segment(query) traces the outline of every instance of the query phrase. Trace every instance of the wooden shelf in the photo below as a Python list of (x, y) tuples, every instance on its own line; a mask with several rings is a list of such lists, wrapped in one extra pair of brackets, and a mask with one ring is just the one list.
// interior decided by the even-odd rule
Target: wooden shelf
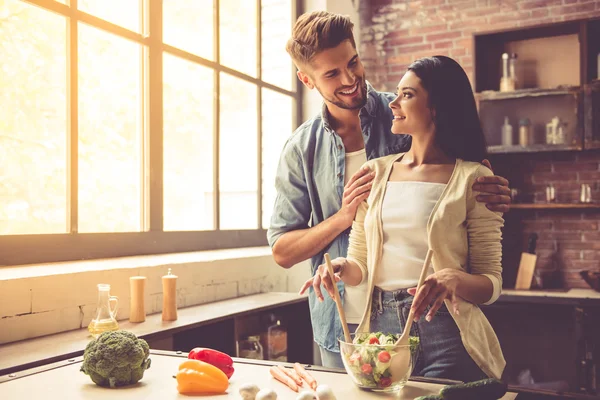
[(520, 153), (533, 153), (542, 152), (565, 151), (578, 151), (582, 150), (582, 146), (571, 144), (558, 145), (546, 144), (532, 144), (534, 145), (524, 146), (516, 145), (508, 146), (496, 145), (490, 146), (489, 145), (487, 149), (489, 153), (497, 154)]
[(568, 86), (552, 89), (541, 89), (537, 88), (533, 89), (522, 89), (508, 92), (490, 91), (484, 91), (480, 93), (476, 93), (476, 98), (480, 101), (485, 101), (504, 100), (526, 98), (534, 98), (547, 96), (566, 95), (575, 95), (581, 92), (581, 88), (578, 86)]
[(511, 209), (528, 209), (535, 210), (558, 209), (596, 209), (600, 210), (600, 203), (517, 203), (509, 205)]

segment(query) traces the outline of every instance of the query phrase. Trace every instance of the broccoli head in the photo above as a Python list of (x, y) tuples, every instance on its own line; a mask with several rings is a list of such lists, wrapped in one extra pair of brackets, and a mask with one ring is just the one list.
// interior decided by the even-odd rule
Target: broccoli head
[(122, 330), (101, 333), (97, 339), (90, 341), (86, 347), (81, 371), (90, 376), (93, 382), (100, 386), (113, 388), (135, 383), (142, 379), (145, 370), (149, 368), (151, 363), (149, 356), (149, 346), (145, 340), (137, 338), (133, 333)]

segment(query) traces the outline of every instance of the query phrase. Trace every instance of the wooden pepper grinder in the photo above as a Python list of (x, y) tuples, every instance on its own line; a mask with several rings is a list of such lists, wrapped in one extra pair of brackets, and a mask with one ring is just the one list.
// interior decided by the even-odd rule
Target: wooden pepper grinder
[(177, 297), (176, 290), (177, 276), (171, 274), (171, 268), (168, 269), (168, 274), (162, 277), (163, 295), (162, 321), (172, 321), (177, 320)]
[(130, 278), (130, 314), (129, 321), (133, 323), (144, 322), (146, 318), (145, 307), (145, 289), (146, 277), (142, 276), (134, 276)]

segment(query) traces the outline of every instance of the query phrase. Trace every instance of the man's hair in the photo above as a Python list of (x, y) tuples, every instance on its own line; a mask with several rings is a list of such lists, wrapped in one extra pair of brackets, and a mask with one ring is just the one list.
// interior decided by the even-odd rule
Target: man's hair
[(290, 55), (297, 67), (308, 64), (315, 55), (324, 50), (336, 47), (345, 40), (350, 40), (354, 48), (356, 48), (355, 41), (353, 35), (353, 24), (349, 17), (324, 11), (316, 11), (314, 12), (306, 13), (300, 16), (293, 27), (292, 36), (288, 41), (286, 45), (286, 50)]

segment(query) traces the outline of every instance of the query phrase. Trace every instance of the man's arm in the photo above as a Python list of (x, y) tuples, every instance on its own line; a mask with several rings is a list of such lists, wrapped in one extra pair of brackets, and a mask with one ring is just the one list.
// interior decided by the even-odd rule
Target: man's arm
[(274, 258), (277, 264), (284, 268), (288, 268), (317, 254), (321, 251), (339, 235), (346, 229), (345, 222), (337, 213), (329, 218), (313, 227), (306, 229), (293, 230), (283, 234), (275, 243), (272, 249)]
[(286, 171), (287, 179), (279, 179), (280, 175), (278, 170), (277, 185), (279, 204), (276, 204), (270, 230), (270, 239), (274, 258), (278, 265), (288, 268), (317, 254), (325, 248), (338, 236), (352, 224), (358, 205), (368, 197), (374, 175), (365, 167), (361, 168), (349, 181), (345, 186), (341, 208), (338, 212), (314, 227), (290, 229), (286, 228), (295, 225), (293, 220), (297, 220), (299, 216), (289, 210), (301, 209), (290, 205), (305, 202), (309, 195), (298, 190), (291, 190), (295, 181), (295, 186), (306, 188), (306, 182), (302, 175), (302, 183), (299, 182), (300, 173), (293, 174), (295, 163), (285, 166), (285, 157), (283, 157), (279, 167), (281, 171)]
[[(472, 188), (475, 191), (482, 192), (476, 198), (478, 202), (486, 203), (487, 208), (496, 212), (509, 212), (511, 200), (510, 194), (509, 181), (503, 177), (493, 175), (495, 176), (482, 176), (477, 179)], [(492, 167), (488, 160), (483, 160), (481, 163), (492, 171)]]

